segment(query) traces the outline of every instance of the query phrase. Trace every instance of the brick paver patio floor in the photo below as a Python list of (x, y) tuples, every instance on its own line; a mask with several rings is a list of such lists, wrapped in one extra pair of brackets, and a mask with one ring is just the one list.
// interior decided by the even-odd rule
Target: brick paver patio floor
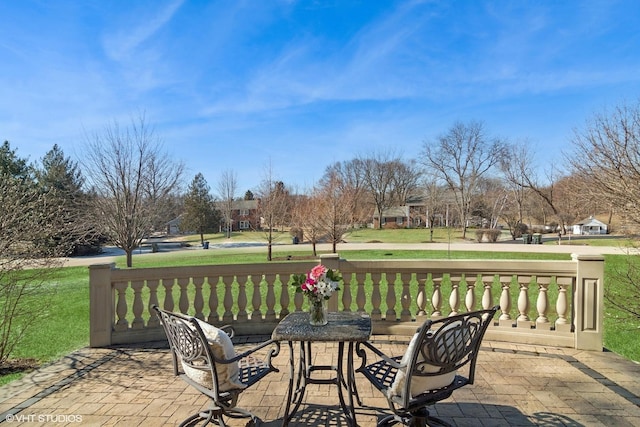
[[(485, 341), (479, 357), (475, 384), (458, 390), (451, 398), (434, 406), (432, 411), (457, 426), (640, 426), (640, 366), (609, 352), (592, 352)], [(175, 426), (190, 414), (207, 407), (207, 399), (173, 376), (170, 355), (165, 343), (154, 343), (149, 345), (80, 350), (19, 380), (0, 388), (0, 424), (8, 426)], [(275, 362), (281, 371), (270, 375), (242, 394), (238, 405), (252, 410), (262, 419), (265, 426), (281, 426), (288, 376), (288, 353), (284, 345)], [(335, 386), (315, 385), (308, 387), (307, 398), (290, 425), (297, 426), (343, 426), (347, 424), (339, 407)], [(363, 376), (356, 374), (357, 386), (365, 407), (356, 407), (358, 424), (372, 427), (387, 411), (386, 401), (378, 391), (372, 388)], [(388, 354), (401, 355), (407, 344), (406, 338), (375, 336), (373, 341)], [(315, 344), (314, 352), (325, 356), (337, 353), (335, 344)], [(246, 421), (233, 420), (232, 425), (245, 425)], [(251, 345), (238, 342), (237, 348)]]

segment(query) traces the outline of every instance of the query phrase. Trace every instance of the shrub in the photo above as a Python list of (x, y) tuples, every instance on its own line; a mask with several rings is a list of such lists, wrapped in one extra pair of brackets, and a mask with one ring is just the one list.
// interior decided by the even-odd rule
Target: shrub
[(478, 242), (491, 242), (495, 243), (501, 234), (501, 229), (480, 229), (476, 231), (476, 237)]

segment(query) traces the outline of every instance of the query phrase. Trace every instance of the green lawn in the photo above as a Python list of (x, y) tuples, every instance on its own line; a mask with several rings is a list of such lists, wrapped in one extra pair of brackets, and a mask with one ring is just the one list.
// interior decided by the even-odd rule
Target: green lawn
[[(49, 295), (49, 309), (47, 321), (36, 329), (29, 330), (19, 348), (12, 355), (16, 358), (34, 358), (43, 363), (53, 361), (74, 350), (88, 345), (89, 337), (89, 292), (87, 267), (69, 267), (60, 270), (53, 281), (56, 290)], [(236, 253), (222, 249), (210, 250), (189, 250), (154, 254), (149, 256), (134, 257), (134, 268), (148, 267), (266, 262), (266, 248), (260, 247), (251, 253)], [(342, 251), (340, 255), (347, 259), (443, 259), (447, 258), (464, 259), (570, 259), (569, 254), (551, 254), (463, 251), (426, 251), (382, 250)], [(610, 350), (618, 353), (630, 359), (640, 361), (640, 346), (637, 339), (640, 323), (639, 319), (620, 321), (622, 313), (605, 306), (605, 346)], [(395, 230), (387, 235), (387, 230), (362, 230), (355, 233), (353, 237), (370, 241), (376, 240), (390, 242), (393, 235), (398, 235), (400, 241), (410, 242), (409, 232), (416, 230)], [(623, 262), (624, 257), (620, 255), (606, 255), (605, 281), (608, 289), (617, 285), (607, 280), (607, 273), (613, 265)], [(280, 250), (275, 246), (273, 256), (277, 258), (289, 255), (288, 251)], [(223, 235), (212, 235), (205, 238), (210, 241), (227, 241)], [(0, 385), (17, 377), (18, 375), (0, 377)], [(122, 269), (125, 265), (124, 256), (117, 259), (117, 265)], [(248, 240), (247, 235), (240, 232), (241, 236), (233, 236), (234, 240)], [(295, 252), (296, 256), (311, 255), (310, 248), (308, 252)]]

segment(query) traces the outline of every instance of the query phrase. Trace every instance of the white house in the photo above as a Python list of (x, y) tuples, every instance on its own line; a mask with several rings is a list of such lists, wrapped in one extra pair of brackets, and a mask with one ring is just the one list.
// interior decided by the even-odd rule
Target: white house
[(581, 235), (608, 234), (608, 225), (596, 219), (592, 215), (590, 217), (577, 223), (573, 225), (573, 234), (577, 235)]

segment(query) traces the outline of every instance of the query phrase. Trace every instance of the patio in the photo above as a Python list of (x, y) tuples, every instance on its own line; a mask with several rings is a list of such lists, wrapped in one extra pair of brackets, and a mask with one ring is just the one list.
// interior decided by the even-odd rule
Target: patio
[[(479, 359), (475, 384), (459, 390), (448, 400), (433, 407), (433, 411), (458, 426), (640, 426), (640, 366), (612, 353), (561, 348), (521, 345), (485, 340)], [(155, 342), (140, 346), (114, 346), (107, 348), (84, 348), (30, 374), (0, 389), (0, 423), (19, 426), (62, 425), (103, 426), (175, 426), (190, 414), (206, 406), (207, 400), (172, 375), (171, 360), (166, 342)], [(283, 350), (274, 362), (282, 371), (270, 375), (241, 395), (240, 405), (253, 410), (269, 426), (280, 426), (288, 378), (287, 355)], [(338, 405), (334, 387), (316, 385), (310, 392), (292, 424), (296, 426), (342, 426), (346, 424)], [(386, 400), (358, 373), (356, 378), (360, 395), (366, 406), (355, 408), (360, 426), (373, 426), (382, 412), (375, 408), (386, 408)], [(407, 337), (377, 335), (372, 338), (387, 354), (401, 354), (407, 345)], [(314, 344), (316, 355), (336, 355), (334, 344)], [(265, 337), (240, 337), (235, 347), (240, 348)], [(245, 425), (243, 421), (231, 425)]]

